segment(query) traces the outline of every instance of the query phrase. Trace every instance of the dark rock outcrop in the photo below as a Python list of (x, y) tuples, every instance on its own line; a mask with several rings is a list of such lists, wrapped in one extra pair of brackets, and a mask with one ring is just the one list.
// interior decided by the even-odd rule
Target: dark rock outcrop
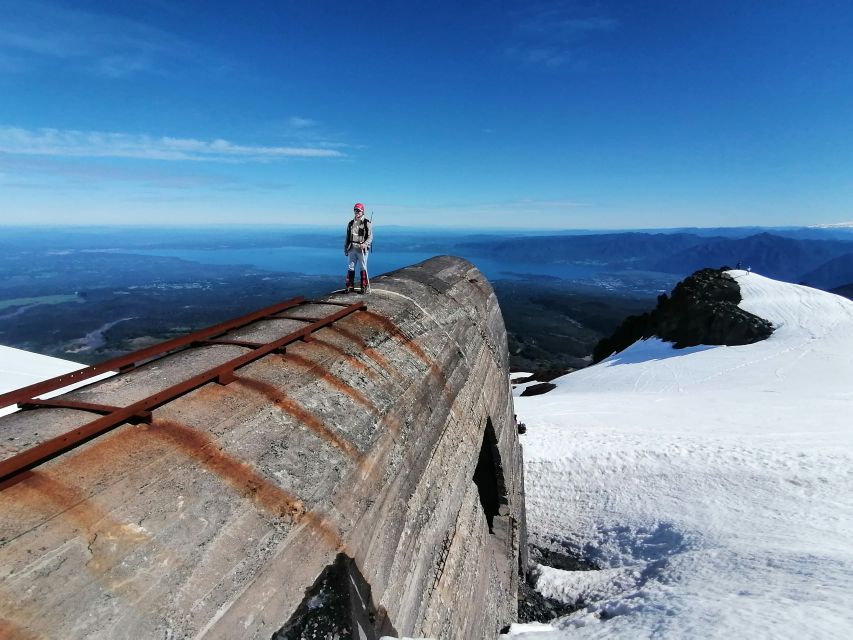
[(750, 344), (767, 338), (774, 330), (771, 323), (738, 307), (741, 297), (738, 283), (722, 269), (701, 269), (678, 284), (669, 297), (665, 294), (659, 296), (657, 308), (644, 314), (628, 317), (612, 336), (599, 342), (593, 353), (593, 362), (599, 362), (613, 353), (623, 350), (638, 340), (657, 336), (663, 340), (673, 342), (676, 348), (703, 345), (737, 345)]
[(548, 382), (543, 382), (541, 383), (534, 384), (525, 388), (520, 395), (523, 396), (531, 396), (540, 395), (548, 392), (557, 387), (555, 384)]

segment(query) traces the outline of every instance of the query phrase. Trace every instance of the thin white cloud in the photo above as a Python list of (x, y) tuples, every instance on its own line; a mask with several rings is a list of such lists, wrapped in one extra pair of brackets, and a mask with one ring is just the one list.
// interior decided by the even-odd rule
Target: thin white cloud
[(558, 67), (563, 66), (572, 61), (574, 59), (561, 49), (553, 48), (534, 48), (530, 49), (512, 50), (511, 53), (515, 54), (526, 62), (536, 65), (540, 65), (548, 67)]
[(119, 77), (142, 71), (153, 71), (168, 63), (193, 61), (200, 64), (209, 63), (214, 55), (197, 45), (161, 29), (138, 21), (38, 0), (29, 0), (23, 3), (15, 0), (0, 0), (0, 54), (25, 59), (29, 65), (55, 64), (58, 59), (75, 69), (112, 77)]
[(549, 7), (527, 16), (519, 25), (520, 30), (529, 34), (554, 40), (573, 40), (588, 34), (598, 32), (609, 32), (615, 30), (618, 24), (615, 20), (601, 15), (596, 15), (582, 18), (566, 16), (565, 12), (570, 11), (569, 7)]
[(620, 26), (615, 19), (603, 14), (597, 5), (586, 6), (581, 2), (562, 0), (548, 0), (531, 3), (511, 12), (513, 30), (505, 53), (510, 57), (528, 64), (553, 68), (563, 67), (578, 70), (586, 67), (586, 61), (581, 53), (583, 44), (595, 36), (614, 31)]
[(256, 130), (256, 134), (269, 138), (287, 140), (292, 144), (317, 149), (339, 149), (339, 150), (364, 148), (364, 145), (357, 144), (341, 141), (348, 136), (340, 131), (330, 130), (322, 121), (300, 115), (293, 115), (268, 122)]
[(204, 167), (205, 171), (176, 171), (174, 167), (155, 165), (143, 167), (83, 160), (76, 158), (71, 159), (37, 156), (25, 157), (0, 153), (0, 184), (12, 187), (71, 189), (89, 188), (93, 185), (129, 183), (152, 188), (176, 190), (184, 189), (219, 188), (239, 182), (237, 177), (219, 172), (211, 173)]
[(105, 157), (171, 161), (265, 162), (290, 158), (336, 158), (345, 156), (340, 151), (326, 148), (311, 147), (239, 145), (223, 139), (203, 140), (188, 138), (160, 137), (120, 133), (51, 129), (47, 128), (32, 130), (14, 127), (0, 127), (0, 153), (60, 157)]
[(99, 74), (113, 78), (118, 78), (130, 75), (134, 73), (153, 70), (153, 62), (150, 58), (140, 55), (130, 56), (114, 55), (105, 56), (97, 60), (93, 68)]
[(296, 129), (302, 129), (314, 127), (318, 124), (317, 121), (311, 119), (305, 118), (298, 116), (293, 116), (288, 120), (288, 124), (292, 127)]

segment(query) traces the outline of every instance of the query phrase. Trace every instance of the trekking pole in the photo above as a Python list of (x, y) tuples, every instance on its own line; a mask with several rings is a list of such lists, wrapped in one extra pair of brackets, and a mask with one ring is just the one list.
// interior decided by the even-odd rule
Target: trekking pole
[[(369, 272), (366, 265), (365, 258), (365, 250), (366, 249), (362, 248), (362, 267), (363, 265), (367, 283), (367, 287), (364, 292), (370, 291), (370, 283)], [(372, 234), (372, 226), (373, 210), (371, 212), (369, 220), (370, 224), (371, 232)], [(371, 246), (369, 251), (373, 249), (372, 241)]]
[(370, 282), (369, 273), (366, 264), (365, 259), (366, 251), (363, 247), (361, 250), (362, 254), (362, 267), (363, 267), (367, 285), (365, 289), (365, 293), (370, 292)]

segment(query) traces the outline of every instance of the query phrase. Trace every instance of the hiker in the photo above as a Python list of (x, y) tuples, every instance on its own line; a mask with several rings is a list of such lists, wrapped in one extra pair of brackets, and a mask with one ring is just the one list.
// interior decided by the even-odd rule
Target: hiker
[(364, 217), (364, 205), (357, 202), (354, 206), (354, 218), (348, 223), (345, 240), (344, 252), (348, 260), (348, 267), (345, 290), (349, 292), (354, 290), (354, 281), (356, 264), (360, 264), (360, 278), (361, 286), (360, 293), (365, 293), (368, 287), (367, 260), (372, 241), (372, 231), (370, 221)]

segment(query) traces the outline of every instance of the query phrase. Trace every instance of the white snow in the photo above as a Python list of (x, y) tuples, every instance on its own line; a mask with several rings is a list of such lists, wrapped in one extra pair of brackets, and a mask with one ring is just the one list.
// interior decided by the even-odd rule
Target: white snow
[(810, 225), (809, 228), (820, 228), (824, 229), (843, 228), (853, 228), (853, 221), (847, 221), (849, 222), (828, 223), (824, 224), (820, 224)]
[[(835, 295), (734, 270), (743, 293), (741, 307), (771, 321), (777, 329), (769, 339), (747, 346), (676, 349), (656, 339), (641, 342), (601, 363), (556, 380), (557, 388), (545, 395), (514, 398), (516, 413), (529, 429), (523, 437), (530, 542), (543, 546), (565, 545), (597, 563), (601, 570), (572, 572), (543, 567), (536, 586), (543, 594), (568, 602), (583, 601), (585, 608), (552, 622), (553, 632), (535, 632), (534, 638), (853, 638), (853, 302)], [(511, 634), (528, 635), (522, 627)]]
[[(529, 623), (515, 623), (511, 624), (507, 635), (513, 636), (514, 635), (520, 635), (528, 633), (540, 633), (555, 630), (552, 626), (547, 624), (535, 622)], [(538, 638), (542, 638), (544, 636), (537, 636)]]
[[(60, 375), (84, 368), (83, 364), (0, 345), (0, 394), (27, 386)], [(110, 372), (39, 396), (41, 398), (49, 398), (114, 374)], [(7, 407), (0, 407), (0, 416), (9, 414), (17, 410), (15, 404)]]

